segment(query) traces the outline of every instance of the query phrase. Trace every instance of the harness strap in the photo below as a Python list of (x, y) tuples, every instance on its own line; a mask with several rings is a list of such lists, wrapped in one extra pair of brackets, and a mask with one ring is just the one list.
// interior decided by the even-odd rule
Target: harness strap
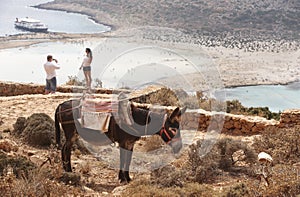
[(151, 112), (150, 110), (147, 114), (146, 122), (144, 134), (147, 135), (148, 125), (149, 117), (151, 113)]
[(62, 113), (66, 112), (73, 111), (73, 109), (76, 109), (81, 107), (81, 104), (75, 107), (69, 108), (71, 109), (66, 109), (62, 111), (61, 110), (61, 105), (59, 105), (59, 109), (57, 113), (55, 114), (58, 114), (59, 120), (61, 124), (72, 124), (76, 121), (72, 120), (64, 121), (62, 119)]
[(65, 112), (72, 111), (74, 109), (76, 109), (82, 107), (81, 103), (79, 106), (78, 104), (78, 106), (67, 109), (66, 109), (63, 111), (61, 111), (61, 105), (59, 105), (59, 110), (60, 111), (56, 112), (56, 114), (60, 114)]

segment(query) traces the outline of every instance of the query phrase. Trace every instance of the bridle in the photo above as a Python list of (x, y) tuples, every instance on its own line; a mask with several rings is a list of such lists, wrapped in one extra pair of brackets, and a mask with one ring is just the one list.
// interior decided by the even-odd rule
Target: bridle
[[(167, 114), (165, 114), (164, 119), (161, 130), (160, 130), (159, 134), (164, 140), (163, 135), (167, 138), (167, 141), (164, 141), (168, 144), (172, 142), (178, 141), (181, 140), (181, 137), (175, 137), (179, 131), (179, 129), (175, 128), (171, 128), (170, 126), (167, 132), (167, 128), (166, 130), (165, 125), (167, 118)], [(169, 134), (168, 132), (169, 130), (170, 132)]]

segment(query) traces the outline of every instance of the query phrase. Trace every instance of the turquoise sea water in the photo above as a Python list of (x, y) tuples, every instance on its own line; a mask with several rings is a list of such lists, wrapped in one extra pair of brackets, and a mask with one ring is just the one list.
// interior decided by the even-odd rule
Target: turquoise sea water
[(249, 86), (233, 88), (226, 89), (226, 100), (231, 100), (238, 99), (244, 106), (249, 107), (269, 107), (270, 111), (277, 112), (282, 111), (286, 109), (300, 109), (300, 82), (296, 82), (286, 85), (269, 85)]

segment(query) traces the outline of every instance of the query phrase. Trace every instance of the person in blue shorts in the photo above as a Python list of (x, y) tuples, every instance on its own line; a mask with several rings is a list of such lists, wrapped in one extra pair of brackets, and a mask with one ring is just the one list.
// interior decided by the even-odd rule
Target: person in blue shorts
[(46, 81), (45, 94), (54, 93), (56, 92), (57, 84), (56, 73), (56, 69), (60, 69), (59, 64), (58, 66), (58, 61), (55, 59), (53, 59), (52, 55), (48, 55), (47, 57), (47, 61), (44, 65), (44, 68), (46, 72)]

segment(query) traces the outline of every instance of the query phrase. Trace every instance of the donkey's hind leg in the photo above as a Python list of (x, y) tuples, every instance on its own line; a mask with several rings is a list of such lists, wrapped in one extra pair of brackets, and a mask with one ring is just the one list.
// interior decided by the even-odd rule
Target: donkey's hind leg
[(72, 172), (71, 163), (71, 152), (73, 143), (76, 141), (77, 137), (76, 130), (73, 130), (73, 131), (68, 134), (70, 135), (66, 135), (66, 141), (63, 146), (62, 151), (62, 155), (63, 169), (68, 172)]
[(67, 172), (72, 172), (71, 163), (71, 148), (69, 144), (65, 143), (63, 146), (61, 154), (62, 154), (62, 159), (63, 169)]

